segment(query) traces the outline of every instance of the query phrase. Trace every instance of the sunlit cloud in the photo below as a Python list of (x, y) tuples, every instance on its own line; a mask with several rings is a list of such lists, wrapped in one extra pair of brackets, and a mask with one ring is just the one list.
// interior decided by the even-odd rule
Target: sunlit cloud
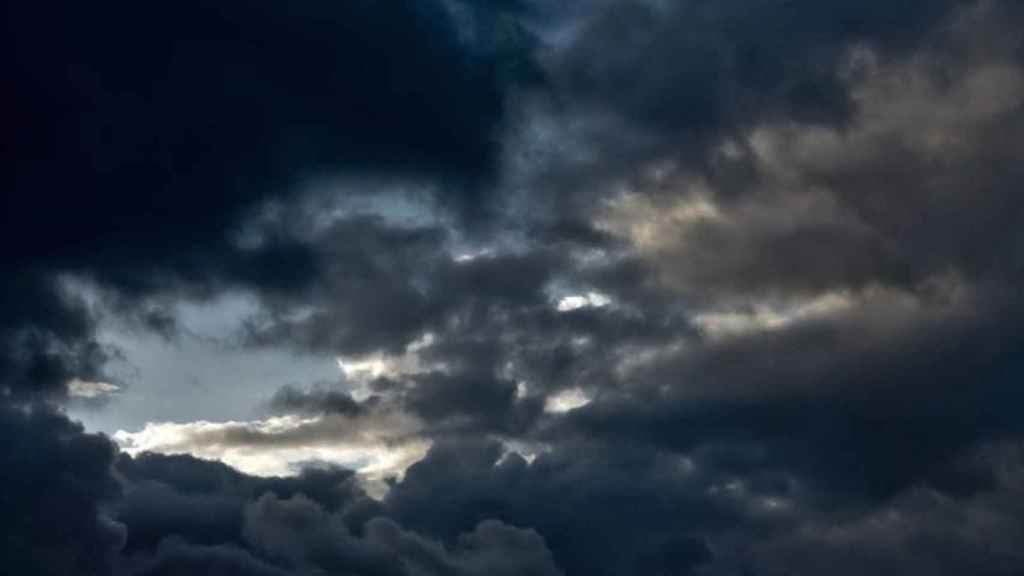
[(97, 399), (115, 394), (120, 391), (120, 387), (111, 383), (99, 381), (88, 381), (75, 378), (67, 382), (67, 392), (72, 398), (91, 399)]
[(553, 414), (563, 414), (587, 405), (591, 402), (591, 398), (580, 388), (572, 388), (552, 394), (545, 399), (544, 411)]
[(698, 313), (693, 316), (693, 322), (712, 338), (721, 338), (744, 335), (758, 332), (782, 329), (795, 323), (825, 317), (848, 309), (855, 304), (850, 296), (840, 293), (829, 293), (810, 299), (782, 305), (774, 305), (767, 303), (754, 303), (742, 309)]
[(572, 294), (561, 297), (558, 301), (556, 307), (559, 312), (567, 312), (577, 310), (584, 308), (600, 308), (609, 305), (612, 301), (610, 297), (604, 294), (592, 291), (580, 294)]
[[(335, 464), (355, 470), (363, 479), (370, 489), (380, 491), (382, 482), (388, 478), (401, 477), (406, 468), (423, 457), (430, 445), (430, 441), (409, 435), (413, 426), (409, 420), (398, 417), (385, 419), (378, 430), (331, 415), (308, 417), (285, 415), (260, 420), (213, 422), (154, 422), (135, 432), (120, 430), (112, 436), (123, 451), (133, 455), (149, 452), (168, 454), (187, 454), (200, 458), (221, 461), (249, 474), (260, 476), (286, 476), (298, 473), (304, 464), (315, 462)], [(360, 430), (350, 430), (359, 425)]]

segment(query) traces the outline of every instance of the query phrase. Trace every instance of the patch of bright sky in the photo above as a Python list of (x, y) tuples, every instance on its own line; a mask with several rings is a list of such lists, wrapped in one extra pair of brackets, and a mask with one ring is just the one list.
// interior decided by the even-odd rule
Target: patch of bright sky
[(330, 356), (299, 355), (289, 350), (247, 347), (237, 342), (237, 331), (258, 306), (245, 295), (227, 294), (204, 303), (180, 303), (172, 307), (182, 329), (178, 335), (167, 338), (132, 325), (99, 305), (100, 299), (83, 283), (68, 282), (68, 289), (91, 303), (99, 319), (97, 340), (119, 353), (106, 366), (113, 384), (121, 388), (108, 402), (97, 405), (69, 407), (69, 414), (84, 423), (88, 430), (112, 433), (120, 429), (138, 429), (153, 421), (227, 420), (251, 418), (262, 414), (264, 401), (285, 384), (339, 381), (335, 359)]

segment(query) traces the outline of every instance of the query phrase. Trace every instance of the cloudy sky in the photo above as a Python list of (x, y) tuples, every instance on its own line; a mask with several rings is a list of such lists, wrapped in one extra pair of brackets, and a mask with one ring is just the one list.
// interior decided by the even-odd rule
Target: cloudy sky
[(34, 576), (573, 576), (1024, 575), (1024, 297), (1024, 38), (1024, 6), (1013, 0), (583, 0), (281, 0), (8, 2), (2, 39), (8, 81), (1, 100), (5, 185), (0, 221), (0, 523), (0, 573)]

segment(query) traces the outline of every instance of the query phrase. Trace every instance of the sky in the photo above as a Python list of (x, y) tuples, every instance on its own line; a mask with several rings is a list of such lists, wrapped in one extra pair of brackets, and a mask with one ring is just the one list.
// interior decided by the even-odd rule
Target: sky
[(0, 518), (0, 573), (33, 576), (574, 576), (1024, 575), (1024, 341), (1018, 333), (1024, 319), (1024, 147), (1024, 6), (1012, 0), (582, 0), (193, 0), (88, 2), (8, 2), (1, 37), (7, 81), (2, 101), (4, 191), (0, 216)]

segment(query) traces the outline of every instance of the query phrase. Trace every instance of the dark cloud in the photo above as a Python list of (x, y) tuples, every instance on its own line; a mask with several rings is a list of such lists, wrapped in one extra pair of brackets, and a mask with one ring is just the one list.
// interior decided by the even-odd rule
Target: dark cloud
[(183, 456), (171, 457), (146, 454), (136, 458), (122, 457), (117, 464), (125, 485), (125, 495), (112, 512), (128, 533), (128, 543), (119, 561), (131, 574), (176, 574), (199, 570), (208, 573), (273, 574), (303, 574), (320, 571), (363, 574), (450, 574), (454, 575), (511, 574), (559, 574), (541, 537), (532, 531), (517, 529), (493, 520), (483, 522), (460, 537), (452, 549), (406, 530), (386, 517), (382, 505), (363, 494), (351, 472), (337, 469), (308, 469), (293, 478), (257, 478), (244, 475), (222, 464)]
[(332, 571), (348, 570), (368, 574), (395, 574), (424, 573), (444, 575), (522, 574), (557, 575), (561, 572), (555, 567), (542, 539), (536, 533), (506, 526), (496, 521), (485, 522), (459, 538), (457, 546), (449, 551), (437, 543), (405, 531), (393, 522), (383, 518), (371, 519), (364, 527), (365, 539), (354, 539), (343, 525), (327, 515), (313, 502), (299, 497), (287, 501), (265, 496), (247, 508), (246, 537), (256, 549), (298, 567), (318, 567)]
[(1020, 393), (1014, 383), (1021, 369), (1018, 350), (1007, 333), (1017, 314), (1000, 308), (999, 315), (962, 321), (919, 317), (899, 318), (893, 310), (886, 311), (900, 329), (896, 334), (886, 332), (861, 309), (858, 318), (841, 317), (784, 330), (741, 337), (707, 347), (703, 352), (675, 354), (653, 364), (649, 373), (636, 373), (632, 390), (607, 395), (568, 416), (569, 427), (581, 427), (585, 436), (629, 437), (687, 452), (710, 442), (736, 443), (766, 454), (745, 465), (755, 468), (781, 466), (828, 491), (886, 498), (944, 469), (948, 462), (976, 442), (1020, 435), (1021, 429), (1005, 407), (1016, 404)]
[[(555, 117), (580, 118), (572, 123), (572, 155), (555, 146), (551, 151), (559, 158), (554, 165), (542, 159), (540, 163), (551, 167), (537, 184), (551, 190), (588, 195), (621, 180), (641, 179), (652, 162), (679, 161), (715, 175), (714, 152), (725, 139), (741, 137), (746, 129), (761, 122), (776, 120), (812, 125), (844, 125), (857, 115), (858, 107), (849, 88), (846, 61), (850, 48), (869, 47), (892, 59), (917, 50), (958, 8), (972, 3), (953, 1), (915, 1), (896, 6), (873, 1), (842, 7), (824, 7), (810, 1), (768, 0), (754, 2), (599, 2), (569, 13), (558, 34), (567, 46), (546, 58), (551, 79), (558, 87)], [(743, 163), (734, 163), (720, 176), (729, 181), (742, 174)]]
[(293, 386), (285, 386), (277, 391), (270, 400), (271, 408), (288, 413), (335, 413), (347, 416), (355, 416), (361, 413), (363, 408), (348, 392), (333, 390), (321, 387), (306, 392)]
[(93, 338), (93, 318), (82, 302), (64, 292), (58, 279), (34, 273), (12, 276), (0, 296), (0, 393), (9, 399), (21, 401), (39, 396), (47, 398), (58, 398), (64, 396), (66, 383), (75, 377), (87, 380), (96, 379), (101, 375), (103, 364), (113, 352), (102, 346)]
[[(69, 5), (53, 10), (25, 6), (11, 7), (9, 40), (16, 75), (19, 143), (15, 190), (9, 196), (5, 240), (35, 239), (6, 256), (21, 262), (43, 255), (54, 261), (117, 268), (130, 263), (177, 264), (193, 273), (214, 263), (205, 252), (219, 242), (243, 209), (311, 173), (339, 168), (358, 172), (396, 170), (474, 180), (493, 170), (506, 91), (528, 64), (529, 39), (498, 10), (465, 10), (457, 4), (400, 2), (383, 4), (361, 2), (309, 2), (286, 9), (271, 3), (222, 5), (213, 10), (197, 3), (138, 7), (128, 2), (87, 8)], [(484, 27), (504, 33), (486, 37), (476, 33)], [(171, 232), (188, 227), (187, 243)]]
[(133, 573), (142, 576), (182, 576), (199, 573), (208, 574), (228, 574), (240, 576), (286, 576), (293, 573), (281, 569), (260, 560), (244, 550), (231, 546), (203, 546), (191, 545), (178, 538), (169, 538), (161, 543), (154, 557), (135, 560), (136, 567)]
[(388, 510), (407, 525), (449, 539), (485, 518), (496, 517), (508, 522), (533, 526), (544, 536), (558, 564), (569, 574), (611, 574), (686, 573), (711, 558), (706, 544), (689, 534), (691, 527), (729, 518), (728, 509), (715, 510), (714, 503), (703, 503), (695, 492), (708, 480), (690, 472), (681, 459), (644, 450), (617, 450), (594, 445), (578, 445), (539, 456), (531, 465), (515, 454), (505, 456), (497, 443), (462, 441), (437, 445), (426, 458), (409, 469), (404, 480), (393, 488), (385, 502)]
[(144, 454), (133, 459), (123, 454), (118, 461), (117, 469), (125, 485), (124, 495), (112, 510), (114, 517), (125, 525), (128, 536), (124, 553), (129, 554), (155, 550), (168, 535), (177, 535), (193, 545), (242, 547), (246, 505), (265, 494), (273, 494), (286, 500), (299, 495), (314, 501), (328, 511), (353, 515), (353, 526), (359, 526), (376, 506), (363, 492), (351, 471), (337, 468), (306, 468), (298, 476), (282, 478), (258, 478), (246, 475), (218, 462), (198, 460), (188, 456), (164, 456), (153, 454)]
[(434, 424), (437, 434), (448, 434), (460, 431), (483, 431), (500, 434), (519, 435), (530, 428), (540, 416), (543, 405), (535, 398), (527, 399), (517, 397), (517, 385), (514, 381), (497, 379), (489, 373), (468, 373), (454, 374), (431, 373), (416, 378), (402, 400), (409, 411)]
[[(666, 133), (723, 131), (772, 113), (799, 120), (841, 120), (853, 106), (838, 74), (844, 49), (861, 42), (891, 52), (914, 49), (942, 18), (948, 15), (957, 2), (913, 2), (896, 7), (875, 1), (828, 9), (810, 2), (765, 1), (753, 3), (735, 2), (634, 3), (626, 4), (607, 3), (588, 21), (575, 44), (567, 51), (564, 74), (575, 95), (602, 107), (608, 101), (645, 126)], [(635, 67), (642, 62), (649, 65), (638, 78)], [(601, 50), (610, 44), (618, 48), (609, 54)]]
[[(444, 183), (452, 198), (441, 201), (459, 208), (479, 204), (472, 196), (495, 174), (507, 96), (530, 75), (532, 42), (511, 11), (443, 2), (356, 2), (308, 2), (298, 6), (238, 3), (210, 8), (199, 3), (140, 6), (127, 2), (85, 8), (77, 5), (7, 7), (5, 44), (13, 91), (7, 96), (12, 142), (5, 166), (14, 172), (3, 197), (2, 254), (6, 276), (19, 279), (4, 286), (2, 368), (6, 388), (33, 379), (32, 387), (51, 389), (71, 371), (96, 370), (92, 365), (81, 367), (89, 340), (88, 319), (54, 288), (54, 273), (70, 273), (96, 281), (131, 310), (139, 298), (163, 291), (199, 298), (231, 285), (254, 285), (269, 293), (298, 289), (319, 273), (307, 245), (287, 237), (264, 238), (257, 247), (244, 248), (235, 239), (244, 218), (270, 199), (289, 194), (311, 177), (339, 171), (350, 174), (400, 176)], [(167, 314), (143, 314), (147, 324), (168, 327)]]
[[(828, 570), (838, 574), (858, 574), (867, 570), (879, 573), (990, 574), (1013, 574), (1019, 570), (1020, 510), (1015, 501), (1020, 490), (1018, 447), (1003, 445), (987, 447), (972, 456), (986, 459), (1000, 471), (989, 488), (969, 498), (953, 499), (925, 490), (915, 490), (889, 505), (847, 518), (811, 521), (798, 529), (768, 539), (751, 550), (748, 562), (759, 567), (757, 574), (783, 574), (790, 572)], [(838, 555), (854, 560), (844, 565), (828, 565)]]
[[(446, 287), (423, 283), (431, 281), (449, 265), (445, 261), (446, 233), (436, 227), (398, 228), (390, 226), (380, 218), (354, 217), (334, 224), (319, 239), (324, 253), (316, 255), (320, 274), (307, 291), (287, 293), (271, 301), (270, 314), (252, 324), (250, 339), (257, 344), (285, 343), (299, 348), (328, 350), (347, 353), (362, 353), (381, 348), (399, 350), (444, 314), (448, 293), (439, 292)], [(290, 313), (311, 303), (321, 305), (309, 314), (296, 317)], [(388, 306), (379, 308), (368, 306), (368, 302), (386, 302)]]
[(4, 439), (0, 462), (6, 471), (0, 478), (0, 504), (4, 512), (4, 537), (0, 543), (0, 554), (6, 571), (13, 573), (48, 575), (71, 574), (103, 575), (108, 573), (125, 538), (125, 529), (103, 514), (101, 504), (118, 498), (119, 486), (111, 473), (116, 450), (113, 444), (101, 436), (84, 434), (80, 426), (45, 408), (26, 409), (3, 406), (0, 410), (0, 434)]

